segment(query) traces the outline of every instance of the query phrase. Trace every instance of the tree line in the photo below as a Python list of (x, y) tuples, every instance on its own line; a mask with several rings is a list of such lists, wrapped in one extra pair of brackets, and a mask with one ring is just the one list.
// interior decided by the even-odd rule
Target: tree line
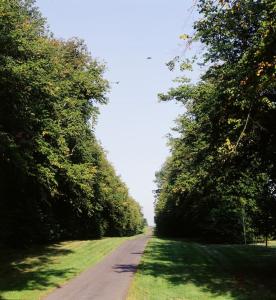
[[(161, 101), (174, 100), (185, 105), (185, 112), (176, 120), (175, 135), (169, 139), (171, 153), (161, 169), (156, 175), (157, 186), (155, 209), (156, 230), (159, 235), (185, 237), (214, 242), (249, 242), (276, 237), (276, 79), (276, 0), (198, 0), (199, 19), (194, 23), (195, 36), (182, 35), (189, 44), (199, 40), (204, 46), (203, 63), (206, 70), (198, 83), (193, 84), (183, 76), (178, 80), (179, 85), (159, 97)], [(191, 68), (192, 61), (181, 60), (180, 65), (182, 69)]]
[(22, 246), (32, 243), (55, 241), (65, 239), (79, 239), (96, 238), (104, 236), (122, 236), (136, 234), (142, 230), (145, 222), (139, 204), (130, 196), (127, 188), (107, 159), (104, 151), (95, 137), (94, 128), (98, 113), (98, 106), (107, 103), (108, 82), (104, 78), (105, 66), (91, 57), (84, 42), (77, 38), (65, 40), (55, 38), (48, 29), (46, 21), (35, 6), (34, 0), (1, 0), (0, 5), (0, 242)]

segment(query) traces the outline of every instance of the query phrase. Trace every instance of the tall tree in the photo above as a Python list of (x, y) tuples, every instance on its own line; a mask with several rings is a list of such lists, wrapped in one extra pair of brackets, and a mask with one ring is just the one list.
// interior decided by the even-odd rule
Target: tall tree
[[(114, 213), (116, 218), (105, 217), (102, 211), (112, 203), (113, 189), (108, 189), (108, 196), (99, 191), (101, 184), (115, 181), (118, 186), (124, 186), (123, 190), (117, 189), (117, 206), (124, 207), (124, 200), (134, 203), (120, 179), (116, 175), (112, 167), (105, 161), (104, 152), (97, 142), (93, 132), (94, 125), (98, 110), (96, 105), (107, 103), (106, 94), (109, 88), (108, 83), (103, 76), (105, 67), (91, 56), (82, 40), (76, 38), (66, 41), (57, 39), (48, 31), (45, 20), (41, 16), (33, 1), (21, 0), (1, 0), (0, 5), (0, 100), (0, 196), (0, 241), (22, 244), (69, 238), (100, 237), (108, 233), (107, 229), (116, 226), (116, 235), (131, 234), (139, 231), (142, 218), (141, 212), (136, 212), (135, 218), (130, 219), (124, 215), (130, 215), (122, 209)], [(117, 226), (115, 219), (122, 215), (127, 219)], [(101, 178), (106, 171), (106, 180)]]
[[(161, 95), (161, 100), (175, 99), (186, 105), (187, 112), (179, 118), (177, 129), (179, 136), (171, 140), (172, 156), (167, 162), (157, 177), (159, 185), (157, 196), (156, 213), (157, 229), (159, 233), (200, 237), (218, 241), (245, 242), (268, 232), (268, 224), (265, 231), (260, 227), (260, 223), (269, 224), (269, 232), (274, 234), (275, 214), (275, 196), (272, 192), (275, 181), (275, 100), (275, 53), (276, 31), (275, 16), (276, 2), (263, 0), (220, 1), (202, 0), (197, 3), (201, 17), (195, 24), (196, 36), (206, 47), (204, 58), (210, 66), (197, 85), (191, 85), (184, 82), (177, 88), (170, 90), (167, 95)], [(260, 221), (263, 217), (267, 220)]]

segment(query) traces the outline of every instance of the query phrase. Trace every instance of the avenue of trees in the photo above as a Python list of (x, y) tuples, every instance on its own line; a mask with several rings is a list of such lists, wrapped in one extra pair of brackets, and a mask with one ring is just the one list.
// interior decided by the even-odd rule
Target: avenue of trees
[(106, 94), (109, 88), (108, 82), (103, 78), (104, 66), (90, 56), (83, 41), (76, 38), (65, 41), (56, 38), (50, 33), (44, 20), (31, 0), (0, 0), (0, 242), (18, 245), (67, 239), (83, 239), (107, 236), (119, 236), (136, 234), (142, 230), (144, 222), (140, 206), (130, 196), (127, 188), (106, 158), (105, 153), (95, 138), (94, 127), (98, 112), (97, 106), (107, 103)]
[[(204, 59), (206, 71), (197, 84), (192, 84), (184, 77), (179, 80), (178, 86), (159, 96), (161, 101), (175, 100), (185, 105), (185, 111), (176, 122), (176, 133), (169, 141), (171, 154), (155, 177), (157, 184), (155, 211), (156, 230), (159, 235), (170, 236), (189, 237), (214, 242), (248, 242), (276, 237), (276, 57), (276, 0), (198, 0), (197, 4), (200, 15), (198, 21), (194, 23), (195, 35), (191, 37), (184, 35), (188, 43), (198, 40), (205, 46)], [(186, 62), (182, 62), (181, 68), (189, 67)]]

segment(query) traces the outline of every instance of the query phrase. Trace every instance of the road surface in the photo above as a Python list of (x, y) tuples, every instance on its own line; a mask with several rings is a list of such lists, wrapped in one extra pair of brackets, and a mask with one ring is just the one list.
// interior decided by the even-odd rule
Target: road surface
[(135, 239), (129, 240), (125, 242), (100, 262), (73, 279), (63, 286), (55, 290), (44, 299), (46, 300), (59, 300), (63, 299), (70, 300), (122, 300), (126, 298), (128, 289), (144, 250), (150, 235), (144, 235)]

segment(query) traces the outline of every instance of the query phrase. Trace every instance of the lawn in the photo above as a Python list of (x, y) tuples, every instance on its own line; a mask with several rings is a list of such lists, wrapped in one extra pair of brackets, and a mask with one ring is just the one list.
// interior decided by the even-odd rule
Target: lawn
[(184, 300), (206, 300), (210, 299), (223, 300), (237, 299), (238, 300), (276, 300), (276, 243), (266, 249), (263, 245), (207, 245), (179, 240), (153, 238), (149, 243), (146, 249), (141, 263), (132, 283), (128, 296), (128, 300), (161, 300), (165, 299)]
[(61, 285), (87, 268), (96, 263), (126, 240), (128, 238), (105, 238), (100, 240), (80, 241), (70, 241), (58, 243), (47, 246), (32, 247), (28, 249), (22, 250), (0, 249), (0, 300), (5, 299), (12, 300), (16, 299), (27, 300), (38, 299), (47, 294), (52, 290)]

